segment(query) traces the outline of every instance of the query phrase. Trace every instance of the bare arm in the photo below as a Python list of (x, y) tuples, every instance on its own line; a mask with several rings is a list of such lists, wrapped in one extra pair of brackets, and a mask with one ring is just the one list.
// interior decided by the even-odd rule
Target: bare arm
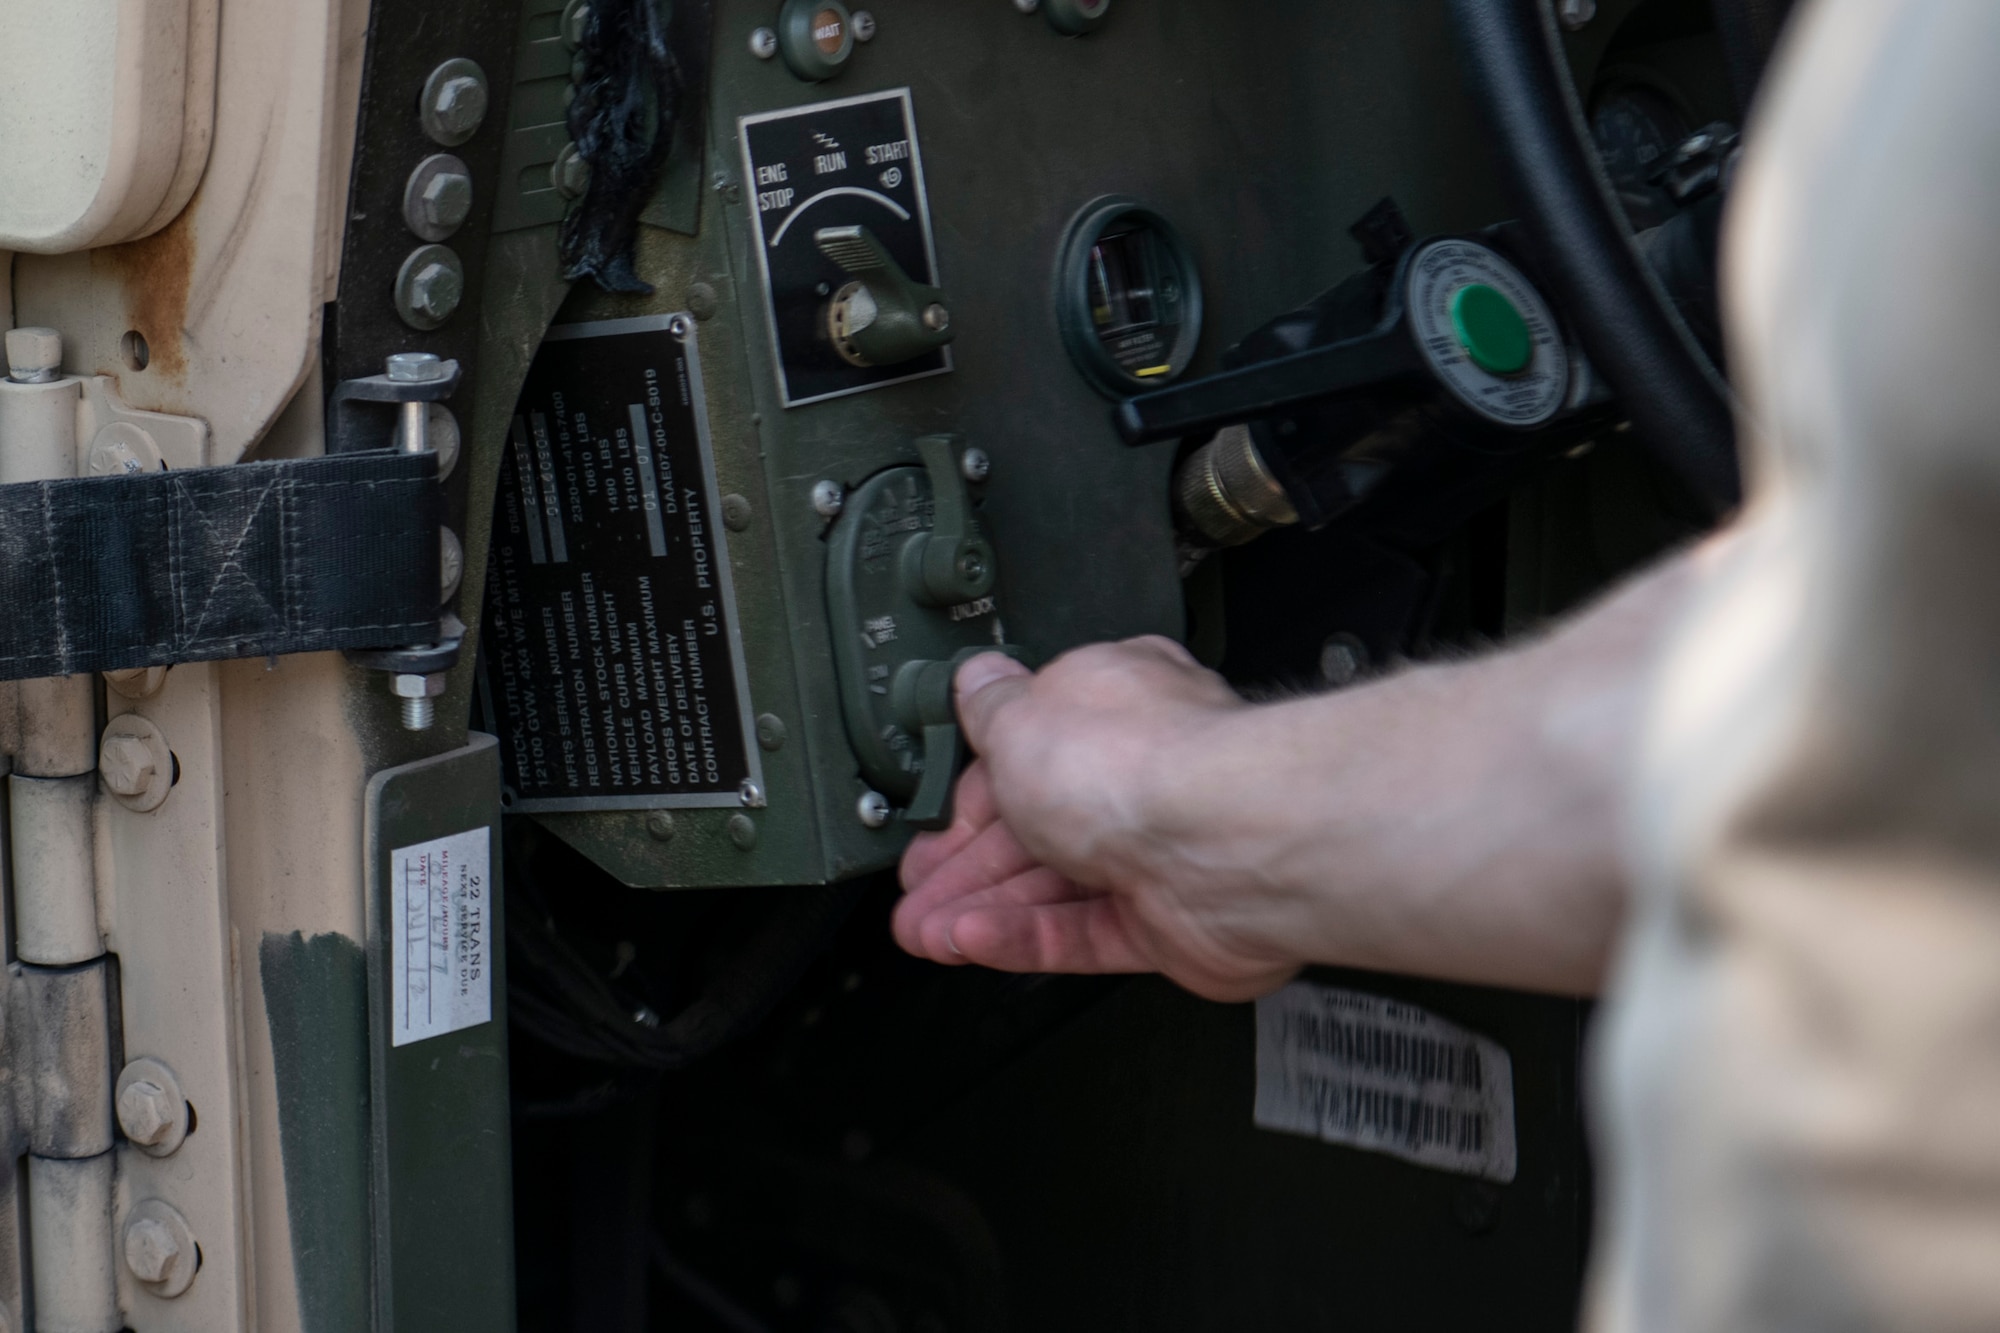
[(974, 659), (959, 674), (960, 712), (979, 760), (961, 781), (957, 821), (949, 831), (919, 839), (907, 856), (895, 932), (908, 950), (940, 961), (1036, 971), (1162, 971), (1202, 995), (1237, 1000), (1269, 991), (1306, 963), (1340, 964), (1553, 991), (1592, 992), (1601, 981), (1626, 902), (1619, 855), (1620, 807), (1655, 643), (1694, 579), (1700, 553), (1683, 556), (1624, 588), (1545, 639), (1474, 661), (1421, 667), (1344, 693), (1249, 705), (1162, 638), (1085, 648), (1035, 674), (997, 655)]

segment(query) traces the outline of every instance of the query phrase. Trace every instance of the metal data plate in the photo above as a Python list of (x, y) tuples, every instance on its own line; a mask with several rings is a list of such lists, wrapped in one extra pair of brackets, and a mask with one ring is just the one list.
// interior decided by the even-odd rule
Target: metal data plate
[(548, 331), (519, 398), (500, 478), (487, 594), (481, 677), (482, 712), (500, 742), (504, 803), (511, 812), (726, 807), (761, 804), (764, 779), (756, 746), (736, 601), (707, 424), (694, 319), (677, 313), (565, 326)]
[(848, 274), (818, 250), (813, 233), (826, 227), (863, 225), (872, 231), (909, 277), (924, 285), (939, 285), (929, 206), (909, 89), (898, 90), (743, 117), (739, 122), (756, 244), (782, 401), (788, 408), (947, 372), (953, 367), (949, 348), (892, 366), (857, 367), (839, 358), (824, 327), (828, 297), (848, 280)]

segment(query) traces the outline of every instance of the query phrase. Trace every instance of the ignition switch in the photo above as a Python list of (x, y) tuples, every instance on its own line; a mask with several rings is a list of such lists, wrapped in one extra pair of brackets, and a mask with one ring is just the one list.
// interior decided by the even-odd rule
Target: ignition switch
[(817, 249), (852, 278), (835, 293), (825, 309), (828, 335), (841, 358), (856, 367), (895, 365), (941, 349), (955, 337), (943, 290), (913, 281), (866, 225), (822, 228), (813, 234)]
[(866, 783), (905, 806), (905, 823), (920, 829), (944, 828), (951, 820), (951, 787), (965, 754), (953, 707), (952, 681), (957, 665), (983, 651), (1020, 652), (1006, 644), (993, 591), (997, 571), (991, 546), (980, 529), (965, 474), (963, 438), (936, 434), (916, 442), (923, 467), (896, 467), (877, 474), (852, 491), (828, 536), (828, 602), (837, 673), (848, 734)]

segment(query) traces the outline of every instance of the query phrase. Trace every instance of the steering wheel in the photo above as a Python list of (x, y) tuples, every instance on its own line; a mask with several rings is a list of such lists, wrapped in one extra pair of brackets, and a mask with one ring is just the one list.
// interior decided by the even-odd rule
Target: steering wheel
[(1731, 392), (1638, 252), (1621, 206), (1597, 155), (1568, 67), (1550, 0), (1449, 0), (1472, 88), (1498, 141), (1514, 205), (1531, 238), (1545, 279), (1574, 325), (1587, 356), (1619, 396), (1641, 441), (1718, 517), (1733, 508), (1741, 497)]

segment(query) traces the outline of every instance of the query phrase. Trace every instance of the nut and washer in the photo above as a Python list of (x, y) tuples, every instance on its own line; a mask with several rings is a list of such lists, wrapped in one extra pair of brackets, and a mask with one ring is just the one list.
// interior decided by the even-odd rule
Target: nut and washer
[(437, 242), (445, 240), (463, 225), (471, 210), (474, 194), (471, 171), (464, 161), (452, 154), (438, 153), (425, 158), (412, 172), (406, 183), (402, 204), (403, 218), (409, 229), (424, 241)]
[(123, 1230), (121, 1248), (123, 1257), (133, 1276), (155, 1296), (171, 1299), (184, 1293), (194, 1281), (199, 1267), (198, 1249), (193, 1233), (183, 1214), (159, 1199), (147, 1199), (132, 1207)]
[(816, 482), (812, 492), (812, 504), (815, 512), (823, 518), (830, 519), (838, 517), (844, 508), (844, 491), (840, 484), (829, 479)]
[(175, 781), (173, 756), (162, 733), (151, 720), (130, 712), (112, 718), (101, 736), (98, 772), (103, 788), (127, 809), (142, 813), (157, 809), (167, 800)]
[(176, 1151), (186, 1139), (188, 1123), (188, 1104), (174, 1071), (162, 1062), (146, 1056), (129, 1061), (118, 1077), (113, 1101), (121, 1130), (136, 1147), (153, 1157), (165, 1157)]
[(470, 140), (482, 125), (489, 104), (488, 81), (481, 67), (469, 59), (455, 58), (441, 63), (427, 78), (420, 100), (420, 119), (425, 133), (441, 146), (454, 147)]
[(573, 141), (563, 145), (550, 167), (549, 176), (551, 186), (565, 199), (579, 198), (588, 191), (591, 175), (591, 165), (579, 152)]
[(759, 27), (751, 33), (748, 44), (751, 54), (758, 59), (768, 61), (777, 55), (779, 48), (777, 35), (774, 29), (767, 27)]
[(400, 383), (427, 383), (442, 378), (445, 372), (442, 359), (432, 352), (400, 352), (389, 354), (385, 359), (385, 374), (390, 381)]
[(989, 456), (984, 450), (977, 448), (968, 448), (961, 456), (961, 473), (966, 481), (976, 484), (985, 482), (991, 474), (991, 461)]
[(863, 826), (871, 830), (879, 830), (887, 826), (892, 816), (892, 808), (887, 798), (879, 792), (868, 790), (860, 797), (856, 807), (858, 819)]
[(398, 273), (394, 293), (397, 312), (406, 324), (421, 331), (433, 330), (445, 323), (458, 309), (464, 294), (465, 281), (463, 265), (456, 254), (445, 245), (429, 244), (415, 249), (407, 256)]
[(401, 700), (401, 716), (403, 728), (413, 732), (427, 731), (435, 722), (435, 699), (446, 692), (448, 678), (443, 672), (424, 675), (404, 673), (393, 675), (391, 679), (391, 693)]

